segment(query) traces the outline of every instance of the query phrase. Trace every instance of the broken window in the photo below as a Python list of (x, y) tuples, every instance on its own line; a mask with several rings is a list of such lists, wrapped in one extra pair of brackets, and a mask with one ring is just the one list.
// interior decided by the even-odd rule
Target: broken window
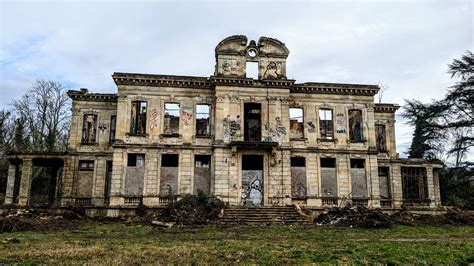
[(180, 105), (176, 103), (165, 103), (164, 110), (165, 111), (164, 118), (164, 129), (163, 133), (167, 135), (177, 135), (179, 134), (180, 114)]
[(146, 122), (147, 102), (143, 101), (133, 101), (131, 107), (131, 120), (130, 133), (138, 135), (141, 135), (146, 134)]
[(246, 62), (246, 77), (249, 78), (258, 79), (258, 62)]
[(107, 160), (106, 163), (106, 168), (104, 184), (104, 192), (105, 204), (108, 205), (108, 198), (110, 197), (111, 187), (112, 176), (113, 162), (109, 160)]
[(332, 139), (334, 138), (333, 119), (333, 111), (330, 109), (319, 109), (319, 120), (320, 138), (325, 139)]
[(136, 167), (143, 167), (144, 165), (145, 155), (143, 154), (128, 154), (128, 159), (127, 166)]
[(210, 106), (208, 105), (203, 104), (199, 104), (197, 105), (196, 106), (196, 135), (199, 136), (209, 136), (210, 134)]
[(385, 152), (386, 150), (386, 134), (385, 125), (377, 125), (375, 126), (376, 134), (376, 144), (377, 150), (381, 152)]
[(85, 114), (83, 118), (83, 126), (82, 143), (87, 144), (91, 144), (96, 143), (97, 119), (97, 115), (91, 114)]
[(94, 161), (92, 160), (80, 160), (79, 163), (79, 170), (82, 171), (93, 171), (94, 169)]
[(116, 130), (116, 115), (112, 115), (111, 117), (110, 124), (109, 141), (109, 143), (111, 143), (115, 140)]
[(194, 179), (194, 193), (197, 194), (199, 190), (205, 193), (208, 194), (210, 193), (210, 176), (211, 156), (209, 155), (195, 155)]
[(301, 199), (302, 199), (306, 198), (307, 194), (306, 171), (305, 162), (305, 158), (303, 157), (291, 157), (291, 188), (292, 198)]
[(289, 109), (290, 115), (290, 138), (303, 138), (304, 136), (304, 132), (303, 109), (301, 108), (291, 108)]
[(363, 159), (352, 159), (350, 160), (351, 170), (351, 175), (352, 197), (355, 198), (366, 198), (368, 193), (367, 192), (367, 180), (365, 168), (365, 160)]
[(178, 194), (178, 178), (179, 154), (162, 154), (161, 160), (160, 187), (160, 197), (172, 197)]
[(426, 174), (426, 169), (421, 167), (402, 167), (401, 170), (402, 181), (403, 197), (404, 200), (418, 200), (427, 199), (428, 195), (427, 191), (428, 191), (427, 187)]
[(360, 110), (349, 110), (349, 135), (350, 141), (362, 141), (363, 139), (363, 130), (362, 115), (362, 111)]
[(321, 189), (322, 193), (321, 196), (323, 197), (332, 198), (337, 197), (337, 188), (336, 165), (336, 159), (334, 158), (321, 158), (320, 160), (321, 174)]
[(261, 103), (245, 103), (244, 106), (244, 141), (261, 141)]
[(379, 183), (379, 187), (381, 201), (382, 200), (390, 199), (391, 197), (390, 188), (389, 171), (389, 167), (379, 167), (378, 169)]

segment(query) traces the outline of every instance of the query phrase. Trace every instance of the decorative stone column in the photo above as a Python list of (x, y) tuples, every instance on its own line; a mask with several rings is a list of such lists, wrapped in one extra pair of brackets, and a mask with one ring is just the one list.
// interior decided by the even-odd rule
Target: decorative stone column
[(13, 204), (14, 189), (16, 173), (16, 169), (17, 165), (13, 164), (10, 162), (9, 164), (8, 175), (6, 192), (4, 204)]
[(18, 205), (22, 206), (26, 206), (30, 203), (29, 202), (31, 187), (32, 167), (33, 167), (32, 160), (31, 158), (24, 158), (23, 161), (22, 167), (22, 171), (20, 183), (19, 200), (19, 201)]

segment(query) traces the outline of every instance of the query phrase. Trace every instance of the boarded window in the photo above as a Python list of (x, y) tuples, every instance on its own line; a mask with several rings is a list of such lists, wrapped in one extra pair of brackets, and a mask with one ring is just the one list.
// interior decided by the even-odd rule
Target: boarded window
[(127, 172), (126, 173), (125, 183), (124, 196), (129, 197), (141, 197), (143, 192), (143, 188), (145, 167), (145, 154), (128, 154)]
[(115, 140), (116, 132), (116, 115), (112, 115), (111, 117), (110, 124), (109, 141), (111, 143)]
[(389, 167), (378, 167), (379, 185), (380, 197), (383, 201), (383, 199), (390, 199), (391, 197), (391, 195), (390, 190), (391, 192), (390, 186), (389, 171)]
[(241, 197), (242, 199), (241, 204), (247, 206), (260, 206), (263, 202), (264, 189), (263, 166), (263, 155), (242, 155), (242, 193)]
[(362, 111), (360, 110), (349, 110), (349, 133), (350, 141), (362, 141), (363, 139), (363, 130)]
[(350, 160), (351, 168), (351, 177), (352, 193), (352, 197), (355, 198), (366, 198), (368, 193), (367, 192), (367, 180), (365, 168), (365, 160), (363, 159), (352, 159)]
[(76, 176), (75, 185), (75, 196), (78, 198), (92, 198), (93, 182), (94, 160), (80, 160), (79, 163), (79, 172), (77, 178)]
[(147, 102), (143, 101), (133, 101), (131, 107), (131, 120), (130, 133), (139, 135), (142, 134), (146, 134), (146, 118), (147, 106)]
[(96, 143), (97, 119), (97, 115), (89, 114), (85, 114), (83, 118), (82, 143), (87, 144), (91, 144)]
[(334, 138), (333, 117), (333, 113), (331, 109), (319, 109), (319, 120), (320, 138), (325, 139), (332, 139)]
[(321, 183), (322, 197), (337, 197), (337, 189), (336, 166), (336, 159), (334, 158), (322, 158), (320, 159), (321, 171)]
[(178, 184), (179, 154), (162, 154), (161, 163), (160, 186), (160, 197), (172, 197), (178, 194)]
[(290, 138), (303, 138), (304, 136), (304, 126), (303, 113), (303, 109), (301, 108), (291, 108), (289, 109), (290, 115)]
[(377, 150), (381, 152), (385, 152), (386, 150), (386, 134), (385, 125), (377, 125), (375, 126), (376, 140), (376, 144)]
[(199, 136), (209, 136), (210, 134), (210, 106), (208, 105), (207, 105), (200, 104), (196, 105), (196, 135)]
[(291, 157), (291, 188), (292, 198), (301, 199), (302, 199), (306, 198), (307, 194), (306, 170), (305, 163), (305, 158), (303, 157)]
[(136, 167), (143, 167), (144, 165), (145, 155), (143, 154), (128, 154), (128, 161), (127, 166)]
[(199, 190), (207, 194), (210, 194), (210, 178), (211, 156), (209, 155), (197, 155), (195, 156), (194, 179), (194, 193), (197, 194)]
[(402, 181), (403, 197), (404, 200), (420, 200), (428, 198), (427, 188), (426, 173), (426, 169), (419, 167), (402, 167), (401, 170)]
[(93, 171), (94, 169), (94, 161), (92, 160), (80, 160), (79, 163), (79, 170), (82, 171)]
[[(106, 161), (106, 170), (105, 174), (104, 191), (104, 197), (106, 198), (110, 197), (111, 188), (112, 174), (113, 162), (111, 161)], [(108, 202), (107, 200), (106, 202)]]
[(165, 114), (164, 115), (164, 129), (163, 133), (167, 135), (177, 135), (179, 134), (180, 114), (180, 105), (176, 103), (165, 103), (164, 110)]

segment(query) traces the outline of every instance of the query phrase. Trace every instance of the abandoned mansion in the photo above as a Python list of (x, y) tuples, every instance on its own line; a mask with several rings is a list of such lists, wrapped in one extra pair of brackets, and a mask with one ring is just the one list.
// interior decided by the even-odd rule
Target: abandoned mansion
[[(68, 151), (63, 153), (13, 154), (9, 156), (9, 168), (5, 205), (18, 206), (48, 206), (59, 207), (78, 206), (113, 211), (135, 208), (142, 204), (150, 208), (166, 205), (188, 195), (201, 191), (217, 197), (232, 206), (284, 206), (295, 203), (308, 208), (318, 208), (348, 203), (376, 208), (397, 209), (403, 206), (431, 210), (440, 207), (440, 199), (438, 174), (441, 164), (415, 159), (400, 159), (397, 153), (395, 139), (395, 115), (398, 105), (374, 103), (374, 96), (380, 89), (375, 85), (305, 82), (299, 83), (287, 78), (286, 63), (289, 52), (285, 44), (276, 39), (263, 37), (256, 42), (242, 35), (227, 37), (215, 47), (215, 73), (209, 77), (202, 77), (125, 73), (114, 73), (112, 77), (117, 87), (117, 94), (91, 93), (86, 89), (67, 91), (72, 101), (72, 115)], [(38, 177), (34, 174), (36, 167), (47, 167), (49, 174)], [(252, 67), (256, 73), (254, 78), (249, 77)]]

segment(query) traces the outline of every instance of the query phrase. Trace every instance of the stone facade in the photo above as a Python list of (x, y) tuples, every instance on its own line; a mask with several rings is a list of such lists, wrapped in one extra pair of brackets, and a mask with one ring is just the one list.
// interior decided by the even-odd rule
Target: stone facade
[[(151, 207), (159, 207), (201, 190), (214, 195), (231, 205), (258, 206), (282, 206), (295, 203), (309, 207), (335, 206), (348, 203), (373, 207), (399, 208), (403, 205), (410, 206), (440, 207), (439, 183), (436, 171), (442, 165), (419, 160), (399, 159), (396, 151), (395, 136), (395, 112), (399, 106), (392, 104), (374, 104), (374, 96), (380, 89), (375, 85), (324, 83), (297, 83), (286, 76), (286, 60), (290, 52), (283, 43), (275, 39), (262, 37), (256, 42), (247, 40), (246, 36), (232, 36), (217, 44), (215, 74), (209, 77), (199, 77), (121, 73), (114, 73), (113, 77), (118, 89), (116, 94), (91, 93), (85, 89), (67, 92), (73, 101), (69, 151), (60, 155), (11, 155), (6, 204), (28, 205), (31, 170), (37, 157), (50, 156), (62, 161), (57, 184), (57, 203), (61, 206), (77, 205), (91, 207), (124, 208), (141, 204)], [(258, 64), (258, 79), (246, 78), (246, 70), (249, 63)]]

